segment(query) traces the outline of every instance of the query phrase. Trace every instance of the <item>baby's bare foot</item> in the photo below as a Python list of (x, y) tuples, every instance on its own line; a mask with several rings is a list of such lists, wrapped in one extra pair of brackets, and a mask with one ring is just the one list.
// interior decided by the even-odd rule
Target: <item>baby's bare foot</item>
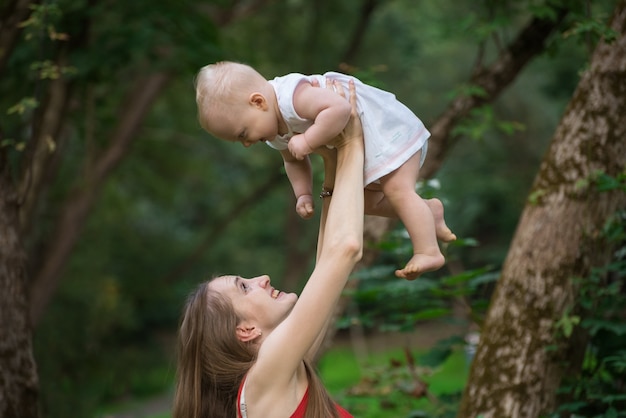
[(445, 242), (449, 242), (453, 241), (457, 239), (456, 235), (448, 228), (445, 222), (444, 215), (444, 208), (442, 203), (439, 199), (433, 198), (431, 199), (425, 200), (431, 211), (435, 222), (436, 234), (439, 241)]
[(414, 280), (422, 274), (431, 271), (439, 270), (445, 263), (445, 259), (442, 254), (434, 255), (414, 254), (405, 267), (402, 269), (395, 271), (395, 275), (400, 278), (403, 278), (407, 280)]

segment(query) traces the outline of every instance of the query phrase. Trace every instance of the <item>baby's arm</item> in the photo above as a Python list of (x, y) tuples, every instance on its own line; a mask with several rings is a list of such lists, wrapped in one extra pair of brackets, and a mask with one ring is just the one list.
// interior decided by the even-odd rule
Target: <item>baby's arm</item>
[(284, 166), (296, 198), (296, 210), (300, 217), (307, 219), (313, 215), (314, 211), (314, 205), (312, 195), (312, 172), (309, 157), (299, 160), (292, 156), (288, 150), (280, 151), (284, 161)]
[(331, 89), (315, 87), (309, 83), (301, 83), (295, 90), (293, 99), (294, 107), (299, 116), (303, 118), (315, 121), (304, 133), (293, 136), (288, 142), (289, 151), (296, 159), (301, 160), (315, 149), (326, 144), (343, 130), (349, 119), (351, 111), (351, 107), (349, 102)]

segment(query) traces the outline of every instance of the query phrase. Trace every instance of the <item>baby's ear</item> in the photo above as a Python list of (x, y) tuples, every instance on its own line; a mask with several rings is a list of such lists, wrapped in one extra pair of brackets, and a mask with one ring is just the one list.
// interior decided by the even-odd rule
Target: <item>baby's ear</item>
[(267, 100), (263, 94), (259, 92), (254, 92), (250, 94), (249, 99), (249, 103), (254, 106), (262, 110), (266, 110), (268, 106)]

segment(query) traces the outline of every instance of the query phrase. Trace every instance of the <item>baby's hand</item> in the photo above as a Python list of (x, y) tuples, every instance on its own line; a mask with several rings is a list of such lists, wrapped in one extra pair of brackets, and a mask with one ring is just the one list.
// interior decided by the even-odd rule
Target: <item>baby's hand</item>
[(314, 206), (313, 199), (312, 195), (302, 195), (298, 197), (296, 204), (296, 211), (300, 217), (304, 219), (308, 219), (312, 217), (314, 213)]
[(304, 134), (297, 134), (292, 137), (288, 142), (288, 148), (293, 157), (298, 160), (302, 160), (313, 151), (310, 147), (306, 141)]

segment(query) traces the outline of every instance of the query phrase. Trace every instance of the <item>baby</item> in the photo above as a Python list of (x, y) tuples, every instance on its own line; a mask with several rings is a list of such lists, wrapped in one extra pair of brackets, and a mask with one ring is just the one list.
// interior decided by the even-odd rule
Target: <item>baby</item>
[[(289, 74), (269, 81), (248, 65), (232, 62), (220, 62), (202, 67), (196, 79), (196, 98), (201, 126), (215, 137), (233, 142), (241, 142), (246, 148), (261, 141), (280, 151), (283, 158), (286, 171), (296, 197), (296, 211), (303, 219), (313, 216), (312, 177), (309, 155), (341, 132), (349, 119), (351, 108), (349, 102), (334, 91), (332, 86), (339, 82), (347, 91), (349, 82), (356, 83), (357, 105), (364, 132), (365, 150), (364, 183), (365, 214), (396, 218), (402, 221), (410, 237), (414, 254), (403, 269), (396, 270), (396, 276), (411, 280), (426, 272), (439, 269), (445, 262), (437, 241), (451, 242), (457, 238), (445, 224), (443, 204), (437, 199), (423, 199), (414, 191), (420, 168), (425, 158), (429, 133), (420, 119), (390, 93), (362, 83), (354, 77), (334, 72), (318, 75)], [(322, 190), (321, 197), (332, 196), (332, 190)]]

